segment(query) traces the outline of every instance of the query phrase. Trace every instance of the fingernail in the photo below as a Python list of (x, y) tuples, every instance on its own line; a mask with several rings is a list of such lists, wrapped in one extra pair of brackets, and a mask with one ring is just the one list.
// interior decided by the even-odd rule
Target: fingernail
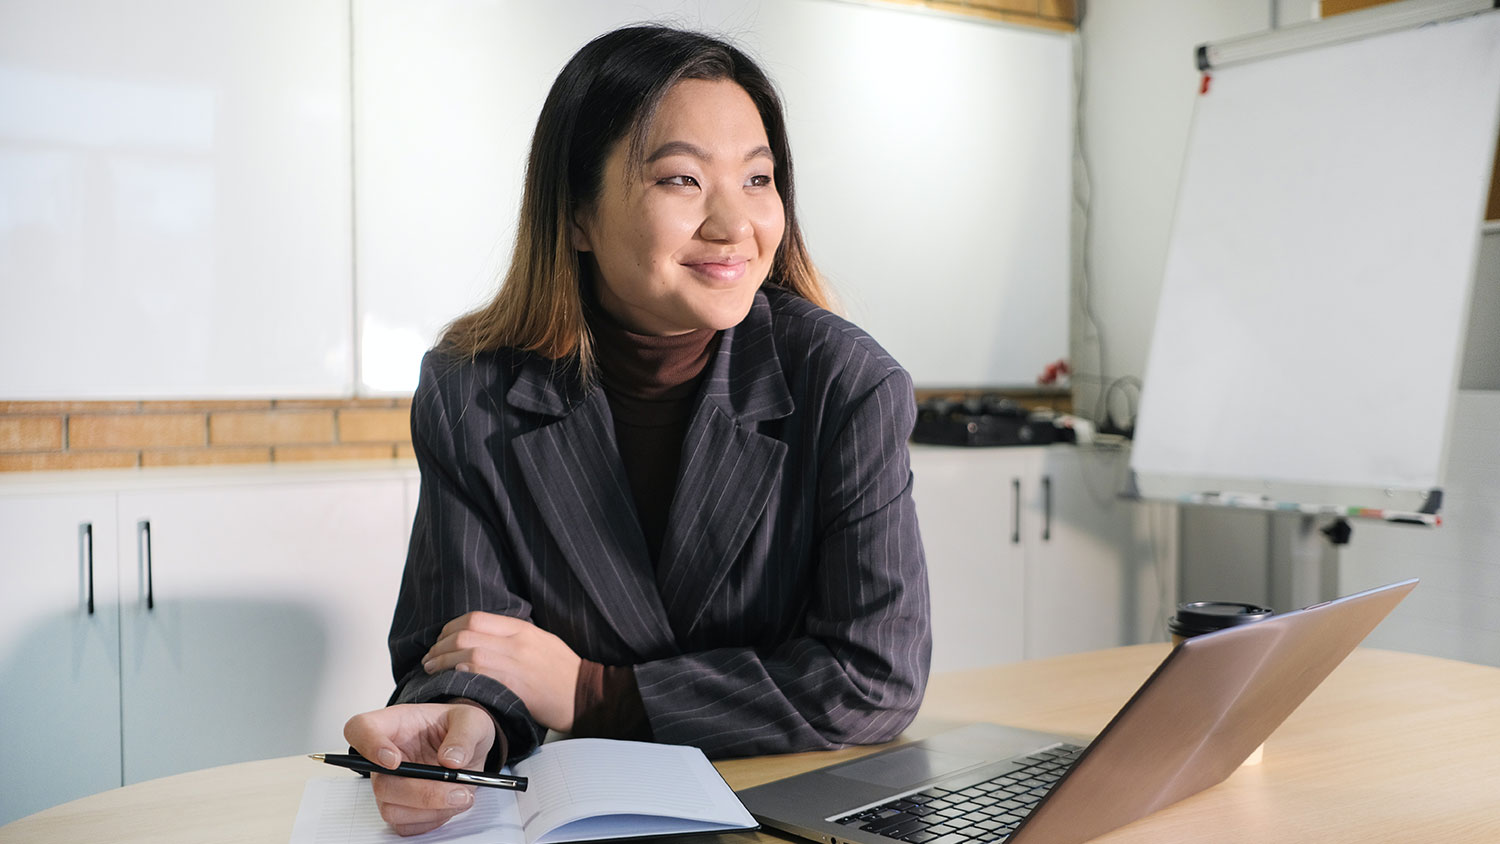
[(429, 673), (433, 673), (435, 661), (423, 662), (423, 668), (425, 672)]
[(378, 750), (378, 761), (381, 766), (390, 769), (396, 768), (399, 763), (399, 757), (396, 752), (388, 748)]
[(441, 754), (444, 761), (449, 763), (454, 766), (461, 766), (466, 760), (466, 756), (460, 747), (451, 746), (444, 749)]
[(447, 796), (447, 805), (454, 807), (461, 807), (466, 806), (471, 802), (471, 797), (468, 789), (452, 789)]

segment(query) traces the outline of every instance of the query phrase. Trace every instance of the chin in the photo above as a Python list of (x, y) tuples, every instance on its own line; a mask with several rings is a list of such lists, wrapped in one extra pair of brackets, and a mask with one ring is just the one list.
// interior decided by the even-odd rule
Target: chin
[(744, 320), (753, 304), (755, 287), (739, 301), (722, 303), (717, 307), (707, 308), (700, 312), (701, 324), (705, 327), (718, 331), (734, 327)]

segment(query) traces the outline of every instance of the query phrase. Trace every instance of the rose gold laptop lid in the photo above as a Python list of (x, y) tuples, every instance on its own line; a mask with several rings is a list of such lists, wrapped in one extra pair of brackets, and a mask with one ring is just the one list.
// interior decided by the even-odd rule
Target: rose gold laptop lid
[(1010, 837), (1007, 844), (1069, 844), (1097, 837), (1225, 780), (1419, 582), (1412, 579), (1273, 617), (1261, 622), (1187, 639), (1170, 654), (1085, 751), (1082, 757)]

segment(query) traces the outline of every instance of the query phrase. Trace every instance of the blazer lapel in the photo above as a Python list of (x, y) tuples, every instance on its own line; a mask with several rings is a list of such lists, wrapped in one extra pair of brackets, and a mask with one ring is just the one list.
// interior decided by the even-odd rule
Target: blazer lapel
[(526, 364), (507, 396), (507, 402), (519, 409), (561, 417), (558, 421), (516, 437), (513, 441), (521, 472), (547, 526), (574, 573), (603, 616), (627, 644), (643, 659), (675, 654), (679, 651), (650, 568), (649, 557), (614, 439), (612, 421), (603, 391), (596, 388), (581, 396), (569, 395), (556, 381), (560, 374), (535, 358)]
[(687, 635), (700, 620), (715, 591), (732, 568), (746, 540), (777, 489), (787, 448), (784, 443), (755, 431), (757, 422), (786, 417), (795, 408), (774, 348), (769, 304), (764, 294), (758, 293), (747, 319), (725, 332), (705, 383), (703, 395), (684, 440), (683, 460), (655, 578), (668, 616), (679, 635)]

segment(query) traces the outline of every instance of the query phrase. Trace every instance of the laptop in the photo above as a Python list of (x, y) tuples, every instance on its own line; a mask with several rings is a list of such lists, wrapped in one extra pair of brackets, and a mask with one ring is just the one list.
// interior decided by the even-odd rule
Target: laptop
[(1096, 738), (1084, 746), (1069, 737), (978, 723), (912, 743), (738, 792), (743, 803), (764, 826), (830, 844), (952, 844), (1000, 842), (1011, 844), (1070, 844), (1087, 841), (1224, 781), (1417, 584), (1413, 579), (1186, 640), (1168, 656)]

